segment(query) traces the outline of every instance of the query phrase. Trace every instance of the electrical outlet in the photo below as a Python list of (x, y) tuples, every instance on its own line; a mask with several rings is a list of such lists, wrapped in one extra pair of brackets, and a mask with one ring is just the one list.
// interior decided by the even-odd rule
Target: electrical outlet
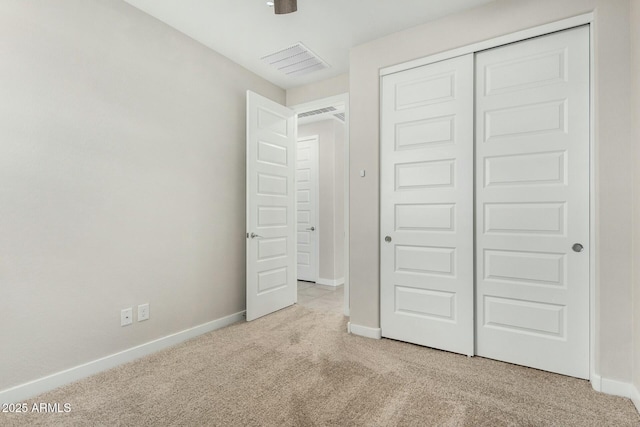
[(138, 319), (139, 323), (141, 321), (148, 320), (150, 316), (150, 310), (149, 305), (150, 304), (147, 303), (140, 305), (138, 307)]
[(121, 326), (125, 326), (129, 325), (133, 323), (133, 314), (132, 307), (121, 310)]

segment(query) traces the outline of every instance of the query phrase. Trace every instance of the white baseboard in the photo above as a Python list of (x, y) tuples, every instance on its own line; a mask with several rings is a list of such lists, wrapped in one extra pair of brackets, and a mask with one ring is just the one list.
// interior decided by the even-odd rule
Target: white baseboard
[(381, 339), (381, 328), (374, 328), (358, 325), (348, 322), (347, 327), (348, 332), (352, 334), (375, 339)]
[(640, 411), (640, 390), (631, 383), (601, 377), (600, 375), (592, 374), (591, 383), (594, 390), (607, 394), (628, 398), (632, 400), (639, 413)]
[(344, 278), (334, 279), (329, 279), (319, 278), (316, 280), (316, 284), (324, 285), (327, 286), (331, 286), (335, 287), (343, 285), (345, 283), (345, 279)]
[(218, 319), (139, 345), (117, 353), (43, 377), (33, 381), (0, 391), (0, 403), (16, 403), (78, 380), (112, 368), (158, 351), (211, 331), (233, 324), (244, 319), (245, 312), (243, 311)]
[(632, 385), (632, 392), (631, 399), (635, 406), (638, 412), (640, 413), (640, 391), (637, 387)]
[(624, 382), (605, 378), (602, 378), (601, 388), (601, 392), (612, 395), (624, 397), (631, 398), (632, 394), (633, 385), (629, 383)]
[(602, 389), (601, 384), (602, 380), (600, 376), (592, 372), (590, 380), (592, 387), (595, 391), (601, 392)]

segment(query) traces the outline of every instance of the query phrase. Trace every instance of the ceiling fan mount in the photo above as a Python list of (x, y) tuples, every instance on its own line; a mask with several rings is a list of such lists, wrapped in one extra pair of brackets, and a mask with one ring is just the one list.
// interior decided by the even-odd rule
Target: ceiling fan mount
[(285, 14), (292, 13), (297, 11), (297, 0), (273, 0), (272, 2), (268, 2), (268, 4), (273, 4), (275, 10), (275, 14)]

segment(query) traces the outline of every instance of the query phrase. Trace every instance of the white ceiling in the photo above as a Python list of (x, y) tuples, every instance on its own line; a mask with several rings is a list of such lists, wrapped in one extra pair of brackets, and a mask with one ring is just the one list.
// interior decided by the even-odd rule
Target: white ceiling
[[(125, 0), (125, 1), (164, 22), (266, 79), (285, 89), (326, 79), (347, 72), (349, 65), (349, 49), (365, 42), (465, 9), (489, 2), (492, 0), (298, 0), (298, 12), (285, 15), (275, 15), (272, 7), (268, 7), (265, 0)], [(264, 56), (292, 45), (300, 41), (331, 65), (328, 69), (296, 77), (288, 77), (259, 60)]]

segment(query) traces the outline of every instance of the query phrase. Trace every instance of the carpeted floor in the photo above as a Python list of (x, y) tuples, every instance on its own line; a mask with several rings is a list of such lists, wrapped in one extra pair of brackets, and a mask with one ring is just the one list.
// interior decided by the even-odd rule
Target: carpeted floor
[(472, 358), (389, 340), (373, 340), (346, 334), (346, 319), (339, 314), (294, 306), (253, 322), (237, 324), (199, 337), (177, 346), (34, 398), (28, 402), (71, 403), (71, 412), (64, 414), (0, 414), (0, 425), (189, 426), (492, 426), (640, 426), (640, 418), (630, 400), (596, 393), (586, 381), (480, 358)]

